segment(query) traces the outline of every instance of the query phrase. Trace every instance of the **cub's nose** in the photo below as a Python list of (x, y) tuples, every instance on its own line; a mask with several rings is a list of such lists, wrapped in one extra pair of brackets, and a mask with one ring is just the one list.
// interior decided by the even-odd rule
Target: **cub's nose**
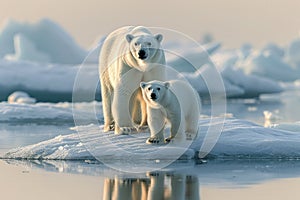
[(156, 94), (155, 93), (151, 93), (150, 97), (151, 95), (151, 99), (155, 100), (156, 98)]
[(140, 50), (138, 53), (138, 55), (140, 58), (144, 58), (146, 53), (144, 50)]

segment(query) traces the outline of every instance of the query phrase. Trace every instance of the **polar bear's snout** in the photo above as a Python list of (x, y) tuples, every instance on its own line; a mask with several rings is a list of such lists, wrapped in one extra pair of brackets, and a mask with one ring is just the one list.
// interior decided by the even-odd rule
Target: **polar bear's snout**
[(155, 93), (151, 93), (150, 96), (152, 100), (156, 100), (157, 99), (157, 95)]
[(143, 49), (142, 49), (138, 51), (138, 55), (139, 59), (142, 59), (143, 60), (147, 58), (147, 52)]

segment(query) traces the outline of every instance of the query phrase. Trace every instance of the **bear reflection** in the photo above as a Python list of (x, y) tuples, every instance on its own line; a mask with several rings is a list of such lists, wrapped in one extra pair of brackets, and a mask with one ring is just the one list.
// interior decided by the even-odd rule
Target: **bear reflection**
[(199, 191), (199, 187), (198, 178), (193, 176), (188, 176), (180, 174), (153, 173), (148, 175), (148, 178), (125, 178), (105, 179), (104, 184), (104, 188), (103, 199), (106, 200), (161, 200), (165, 199), (172, 200), (183, 200), (187, 199), (192, 200), (200, 200)]

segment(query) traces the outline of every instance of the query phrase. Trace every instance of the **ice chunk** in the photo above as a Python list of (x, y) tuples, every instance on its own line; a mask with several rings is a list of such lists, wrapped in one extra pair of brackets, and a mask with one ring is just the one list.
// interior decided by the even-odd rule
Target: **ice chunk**
[(17, 91), (13, 93), (8, 97), (8, 103), (17, 103), (32, 104), (36, 102), (36, 99), (33, 98), (28, 95), (27, 93), (19, 91)]

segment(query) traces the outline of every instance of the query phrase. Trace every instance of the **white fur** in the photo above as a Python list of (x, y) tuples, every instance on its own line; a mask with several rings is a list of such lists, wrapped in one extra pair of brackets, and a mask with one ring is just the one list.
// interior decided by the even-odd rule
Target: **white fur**
[[(99, 59), (99, 67), (104, 118), (104, 130), (107, 131), (115, 129), (115, 134), (125, 134), (131, 131), (135, 126), (134, 122), (138, 123), (142, 126), (147, 124), (147, 119), (146, 106), (141, 94), (139, 87), (139, 83), (142, 81), (148, 81), (156, 79), (161, 80), (165, 80), (165, 58), (163, 50), (160, 49), (161, 45), (162, 35), (152, 35), (149, 30), (144, 27), (136, 27), (128, 26), (117, 30), (108, 35), (102, 47)], [(139, 56), (139, 50), (143, 50), (145, 58), (141, 59)]]
[[(201, 105), (198, 95), (188, 82), (177, 80), (173, 80), (171, 81), (165, 82), (157, 81), (143, 82), (139, 85), (142, 89), (143, 97), (147, 104), (148, 119), (148, 123), (151, 133), (151, 137), (146, 141), (149, 143), (162, 143), (164, 138), (164, 130), (166, 121), (170, 122), (171, 126), (171, 133), (170, 137), (166, 139), (168, 142), (175, 137), (175, 141), (181, 141), (186, 139), (186, 135), (192, 139), (196, 136), (198, 129), (198, 120), (200, 115), (200, 111)], [(155, 94), (156, 99), (151, 98), (151, 94), (153, 95)], [(162, 116), (165, 120), (161, 120)]]

